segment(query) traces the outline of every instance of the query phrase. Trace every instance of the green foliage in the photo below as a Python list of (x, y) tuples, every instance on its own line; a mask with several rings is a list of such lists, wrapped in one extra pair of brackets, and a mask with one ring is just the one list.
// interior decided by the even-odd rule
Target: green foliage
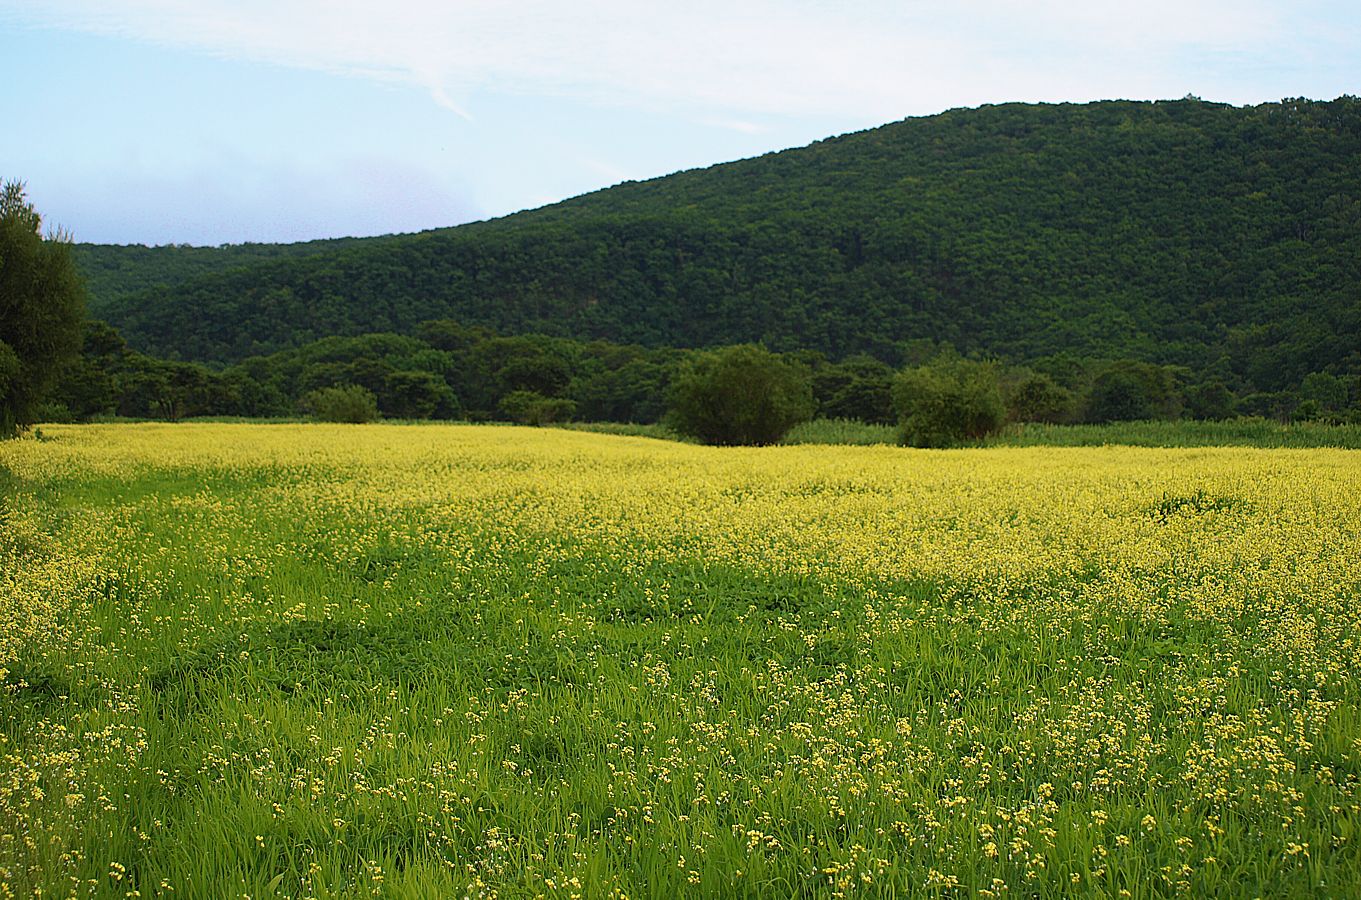
[[(672, 377), (693, 353), (532, 335), (508, 337), (446, 321), (421, 328), (419, 338), (388, 334), (328, 338), (291, 351), (250, 359), (221, 372), (196, 364), (155, 359), (132, 351), (112, 327), (93, 319), (86, 326), (81, 356), (64, 367), (51, 395), (51, 406), (39, 407), (39, 420), (85, 420), (113, 414), (140, 418), (231, 417), (285, 417), (295, 414), (304, 395), (321, 388), (356, 384), (375, 393), (380, 414), (398, 418), (450, 418), (552, 421), (568, 416), (595, 422), (656, 424), (662, 419)], [(1218, 375), (1179, 391), (1179, 370), (1139, 363), (1099, 361), (1068, 356), (1042, 359), (1027, 367), (999, 370), (1010, 421), (1066, 420), (1075, 400), (1120, 371), (1131, 377), (1137, 397), (1145, 395), (1145, 379), (1162, 398), (1153, 413), (1166, 419), (1181, 410), (1197, 419), (1228, 419), (1241, 412), (1282, 420), (1350, 421), (1358, 415), (1354, 405), (1336, 409), (1342, 399), (1350, 400), (1356, 381), (1329, 376), (1306, 379), (1299, 392), (1252, 393), (1240, 399)], [(784, 355), (784, 359), (811, 368), (815, 408), (823, 421), (869, 423), (869, 441), (875, 442), (882, 423), (897, 419), (883, 396), (890, 389), (891, 369), (864, 355), (833, 363), (814, 351)], [(503, 377), (508, 370), (530, 377), (541, 361), (553, 372), (570, 374), (559, 398), (529, 391), (537, 397), (563, 401), (532, 411), (520, 399), (504, 404), (514, 380)], [(819, 435), (811, 441), (838, 443), (842, 440)]]
[(547, 397), (535, 391), (515, 390), (503, 397), (499, 404), (502, 412), (514, 422), (527, 425), (539, 426), (569, 421), (575, 412), (576, 404), (568, 398)]
[(1120, 360), (1109, 364), (1095, 376), (1087, 395), (1084, 418), (1089, 423), (1101, 423), (1159, 418), (1176, 418), (1182, 408), (1174, 374), (1168, 368), (1132, 360)]
[(303, 408), (319, 421), (341, 423), (361, 423), (370, 422), (378, 418), (379, 412), (376, 397), (368, 389), (358, 385), (345, 385), (322, 388), (308, 393), (302, 403)]
[(653, 350), (598, 341), (588, 343), (539, 335), (503, 337), (483, 329), (464, 329), (446, 320), (420, 330), (422, 337), (382, 334), (329, 338), (266, 357), (253, 357), (225, 370), (213, 370), (198, 364), (160, 360), (132, 351), (114, 328), (94, 319), (87, 324), (81, 356), (63, 369), (52, 398), (80, 422), (111, 414), (142, 418), (224, 417), (288, 417), (308, 393), (324, 388), (357, 384), (375, 394), (380, 414), (390, 417), (488, 420), (506, 416), (500, 401), (528, 381), (561, 395), (536, 394), (560, 401), (544, 407), (538, 418), (557, 419), (570, 415), (625, 422), (656, 423), (663, 415), (667, 383), (685, 351)]
[(1055, 425), (1032, 423), (1010, 425), (983, 443), (990, 446), (1090, 446), (1123, 445), (1153, 447), (1208, 447), (1313, 448), (1326, 447), (1361, 450), (1361, 423), (1335, 424), (1312, 422), (1287, 423), (1265, 418), (1242, 417), (1222, 421), (1166, 420), (1148, 420), (1105, 424)]
[(1316, 403), (1321, 412), (1334, 413), (1341, 411), (1348, 405), (1350, 392), (1347, 381), (1335, 375), (1325, 372), (1314, 372), (1305, 376), (1302, 381), (1299, 393), (1303, 401)]
[(1237, 402), (1233, 393), (1222, 380), (1214, 379), (1207, 382), (1191, 386), (1185, 392), (1185, 406), (1187, 414), (1193, 419), (1202, 420), (1224, 420), (1232, 418), (1236, 413)]
[(672, 382), (668, 423), (679, 432), (692, 436), (706, 443), (724, 445), (762, 445), (776, 443), (795, 425), (812, 417), (814, 404), (809, 374), (805, 368), (755, 345), (737, 345), (694, 356)]
[(516, 356), (507, 360), (496, 373), (496, 377), (503, 387), (512, 392), (532, 392), (548, 396), (558, 396), (567, 386), (571, 379), (571, 369), (564, 360), (544, 354)]
[(947, 447), (981, 439), (998, 430), (1005, 422), (1006, 414), (995, 364), (954, 357), (943, 357), (925, 365), (905, 368), (893, 382), (893, 399), (900, 423), (900, 442), (919, 447)]
[[(1356, 166), (1361, 101), (1347, 96), (1330, 102), (1288, 101), (1241, 108), (1195, 101), (993, 106), (914, 119), (788, 151), (615, 188), (503, 219), (422, 234), (356, 241), (320, 248), (273, 248), (274, 257), (224, 250), (101, 249), (100, 271), (118, 270), (95, 308), (143, 351), (225, 363), (303, 345), (328, 335), (414, 330), (422, 321), (451, 317), (505, 334), (532, 332), (651, 346), (706, 347), (758, 340), (775, 350), (816, 349), (836, 360), (865, 351), (895, 367), (921, 361), (922, 349), (952, 342), (961, 352), (1025, 362), (1065, 351), (1085, 358), (1130, 358), (1197, 369), (1223, 359), (1220, 375), (1237, 395), (1295, 389), (1309, 372), (1356, 375), (1361, 364), (1361, 308), (1354, 300), (1361, 273), (1361, 167)], [(469, 409), (483, 405), (452, 384)], [(225, 262), (188, 270), (220, 252)]]
[(26, 197), (22, 182), (7, 182), (0, 186), (0, 438), (9, 437), (34, 423), (60, 369), (74, 358), (79, 349), (84, 309), (84, 289), (71, 255), (69, 238), (58, 232), (43, 238), (41, 217)]
[[(20, 359), (12, 347), (0, 339), (0, 398), (7, 398), (11, 396), (11, 391), (19, 385), (23, 367)], [(6, 403), (0, 405), (0, 437), (12, 436), (16, 432), (18, 424), (16, 412)]]
[(1237, 412), (1242, 416), (1275, 420), (1281, 422), (1288, 421), (1299, 402), (1298, 395), (1289, 391), (1272, 391), (1268, 392), (1254, 392), (1240, 398), (1236, 406)]
[(891, 425), (895, 419), (892, 406), (891, 389), (894, 373), (890, 366), (867, 355), (857, 355), (838, 364), (826, 364), (814, 369), (813, 388), (819, 416), (828, 419), (852, 420), (881, 425)]
[(54, 385), (52, 396), (53, 401), (60, 404), (78, 421), (112, 411), (118, 404), (120, 393), (115, 374), (130, 354), (125, 342), (110, 326), (97, 320), (87, 320), (83, 329), (80, 355), (68, 363)]
[(108, 299), (139, 292), (153, 285), (169, 288), (206, 276), (248, 268), (266, 262), (335, 252), (357, 242), (356, 238), (338, 238), (290, 244), (268, 244), (250, 243), (204, 247), (176, 244), (162, 246), (74, 244), (73, 250), (77, 265), (86, 280), (91, 309), (99, 309)]
[(1076, 402), (1072, 392), (1058, 384), (1053, 378), (1043, 373), (1029, 372), (1024, 374), (1017, 380), (1006, 385), (1005, 394), (1007, 419), (1014, 422), (1034, 422), (1057, 423), (1069, 421), (1073, 417)]
[(896, 427), (882, 424), (871, 424), (856, 420), (820, 418), (794, 426), (780, 442), (787, 445), (812, 444), (869, 446), (874, 445), (890, 445), (898, 442), (898, 431)]
[(385, 379), (386, 414), (397, 418), (420, 419), (436, 417), (445, 419), (455, 417), (460, 408), (457, 398), (447, 383), (433, 372), (417, 370), (400, 370), (391, 372)]

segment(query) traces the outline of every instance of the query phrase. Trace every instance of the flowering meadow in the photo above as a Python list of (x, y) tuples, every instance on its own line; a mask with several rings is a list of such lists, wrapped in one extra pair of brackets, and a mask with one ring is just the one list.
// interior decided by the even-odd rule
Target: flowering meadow
[(1361, 870), (1361, 456), (1350, 450), (1019, 448), (919, 451), (888, 447), (708, 448), (633, 437), (491, 426), (123, 425), (59, 427), (0, 449), (0, 897), (743, 897), (1358, 896)]

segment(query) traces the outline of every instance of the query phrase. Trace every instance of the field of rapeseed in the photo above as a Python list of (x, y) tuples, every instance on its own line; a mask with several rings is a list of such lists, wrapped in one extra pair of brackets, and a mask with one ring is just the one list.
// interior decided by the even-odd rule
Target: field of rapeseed
[(935, 451), (839, 447), (716, 449), (624, 437), (495, 427), (126, 425), (49, 428), (45, 439), (0, 443), (0, 713), (0, 897), (735, 896), (1348, 896), (1361, 884), (1361, 468), (1355, 451), (1086, 448)]

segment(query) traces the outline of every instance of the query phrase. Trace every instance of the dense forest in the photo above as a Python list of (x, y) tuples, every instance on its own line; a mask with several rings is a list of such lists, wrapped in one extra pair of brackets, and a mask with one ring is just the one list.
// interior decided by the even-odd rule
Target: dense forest
[(412, 331), (425, 320), (448, 318), (510, 334), (527, 332), (652, 346), (698, 347), (757, 340), (777, 350), (811, 349), (837, 359), (862, 351), (896, 366), (924, 340), (1019, 362), (1064, 353), (1186, 366), (1236, 384), (1239, 392), (1290, 390), (1312, 371), (1344, 375), (1361, 371), (1361, 100), (1347, 96), (1330, 102), (1293, 101), (1243, 108), (1194, 101), (991, 106), (910, 120), (744, 161), (619, 186), (538, 210), (452, 229), (289, 250), (253, 249), (81, 248), (80, 260), (105, 272), (94, 279), (91, 312), (115, 325), (135, 348), (162, 356), (222, 364), (303, 345), (325, 336)]
[(139, 245), (74, 244), (74, 254), (90, 295), (98, 305), (100, 298), (114, 298), (151, 289), (169, 288), (203, 276), (250, 267), (258, 263), (336, 251), (361, 240), (373, 243), (379, 239), (340, 238), (289, 244), (271, 244), (253, 243), (204, 247), (179, 244), (151, 247)]

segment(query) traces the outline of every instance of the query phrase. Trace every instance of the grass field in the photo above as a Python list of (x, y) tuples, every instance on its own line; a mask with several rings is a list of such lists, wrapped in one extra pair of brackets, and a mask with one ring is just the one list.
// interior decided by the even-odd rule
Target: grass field
[(718, 450), (639, 437), (499, 426), (136, 425), (44, 427), (44, 439), (0, 443), (0, 467), (8, 471), (0, 529), (0, 896), (332, 897), (549, 896), (1356, 896), (1361, 882), (1361, 503), (1361, 458), (1346, 450), (1000, 448), (946, 451), (814, 446)]
[[(978, 444), (983, 447), (1098, 447), (1110, 445), (1174, 448), (1209, 447), (1309, 448), (1361, 449), (1361, 425), (1308, 422), (1284, 423), (1258, 418), (1243, 418), (1224, 421), (1160, 420), (1092, 424), (1054, 425), (1039, 423), (1013, 423)], [(818, 419), (795, 426), (780, 443), (788, 445), (815, 444), (872, 446), (899, 444), (899, 427), (839, 419)], [(627, 434), (674, 440), (682, 439), (664, 425), (621, 425), (605, 423), (570, 423), (559, 427), (610, 434)]]

